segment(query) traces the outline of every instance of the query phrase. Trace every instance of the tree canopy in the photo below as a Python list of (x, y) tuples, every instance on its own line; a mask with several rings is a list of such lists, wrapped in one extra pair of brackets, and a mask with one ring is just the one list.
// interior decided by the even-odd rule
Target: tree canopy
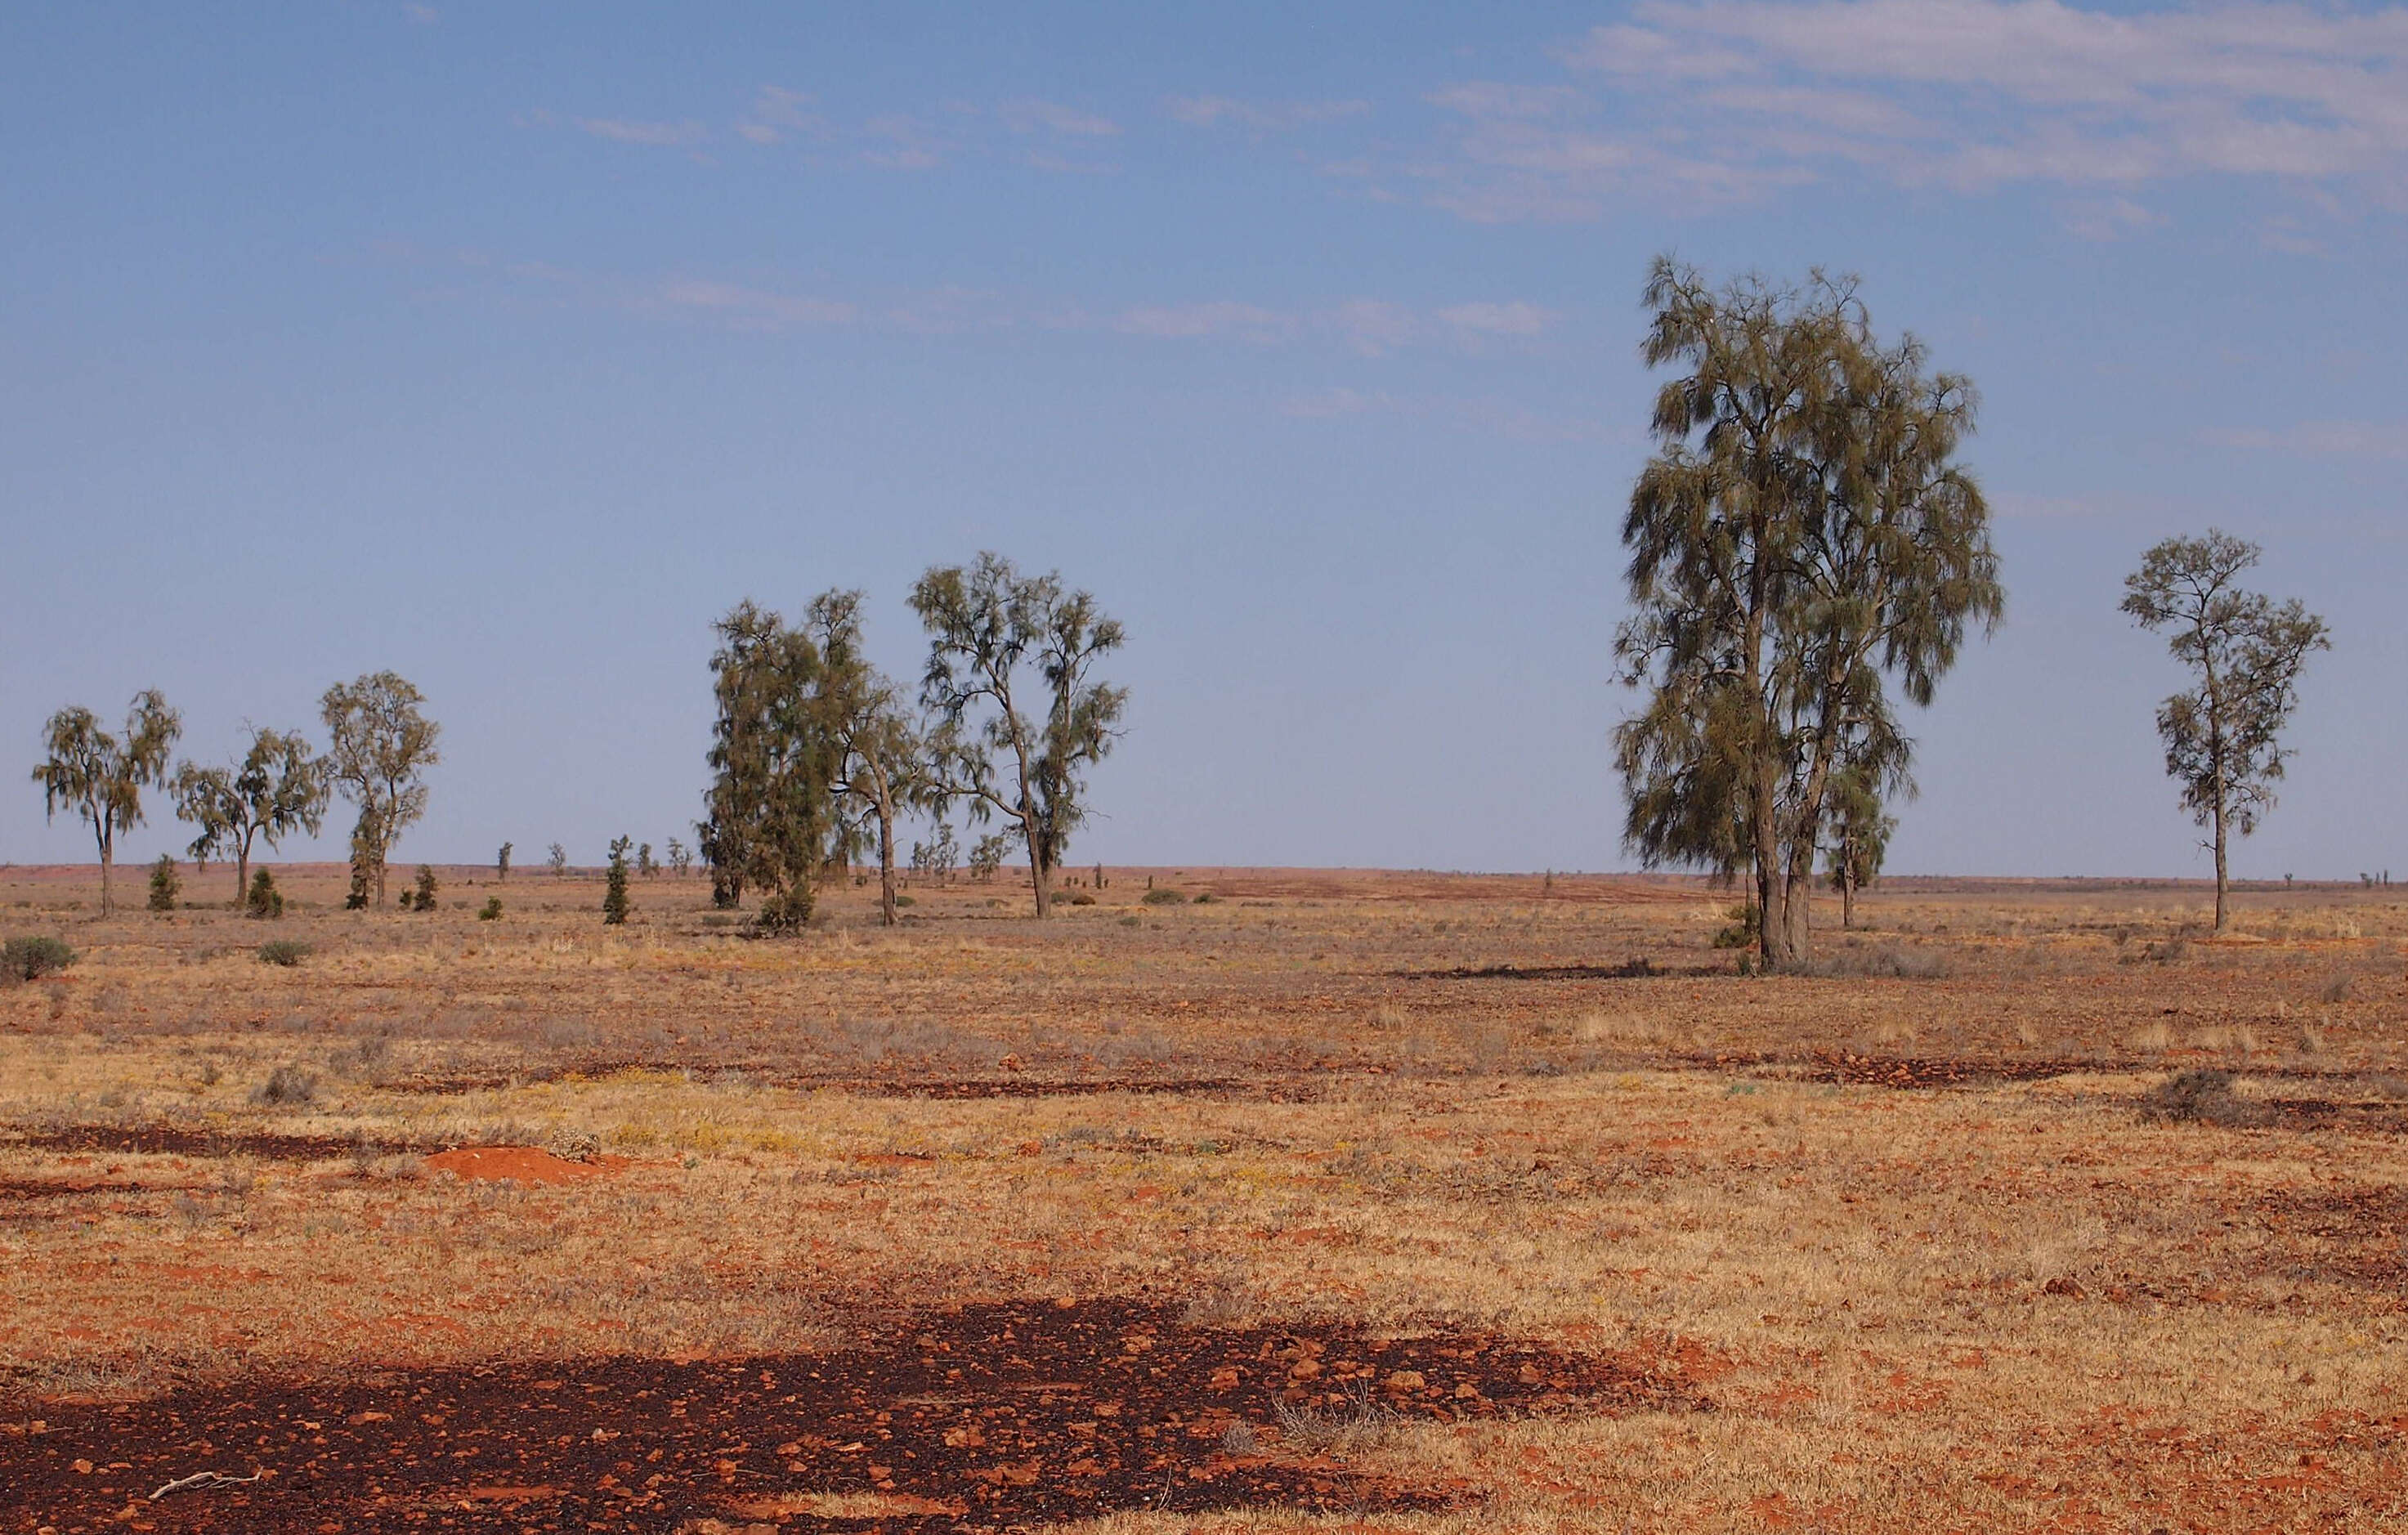
[(101, 867), (101, 899), (104, 914), (111, 909), (111, 876), (117, 837), (143, 824), (142, 790), (167, 784), (167, 757), (181, 729), (181, 719), (155, 688), (135, 696), (121, 733), (105, 730), (92, 710), (78, 706), (60, 710), (47, 724), (44, 734), (46, 755), (31, 776), (43, 788), (46, 816), (54, 817), (61, 808), (70, 808), (93, 828)]

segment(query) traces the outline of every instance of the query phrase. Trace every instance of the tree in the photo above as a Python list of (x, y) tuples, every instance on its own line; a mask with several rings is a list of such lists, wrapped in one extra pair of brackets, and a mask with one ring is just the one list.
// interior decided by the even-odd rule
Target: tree
[(666, 847), (667, 861), (675, 876), (681, 879), (686, 875), (693, 859), (693, 851), (678, 839), (672, 838), (667, 840)]
[(353, 839), (369, 856), (377, 905), (384, 903), (386, 865), (393, 846), (404, 830), (423, 816), (429, 797), (423, 771), (439, 763), (439, 726), (423, 714), (423, 697), (412, 684), (388, 669), (330, 687), (322, 699), (322, 715), (332, 738), (327, 758), (332, 779), (359, 810)]
[[(1101, 613), (1089, 593), (1065, 592), (1057, 574), (1024, 579), (1010, 562), (988, 551), (970, 567), (930, 567), (915, 585), (910, 600), (931, 638), (921, 696), (939, 723), (932, 755), (938, 794), (968, 800), (968, 814), (978, 822), (998, 812), (1013, 825), (1027, 853), (1036, 911), (1040, 919), (1050, 914), (1052, 876), (1067, 852), (1070, 835), (1086, 817), (1084, 771), (1110, 753), (1128, 691), (1089, 680), (1095, 661), (1125, 642), (1123, 625)], [(1042, 717), (1032, 716), (1025, 700), (1032, 666), (1045, 702)], [(998, 783), (997, 758), (1010, 769), (1010, 782)]]
[(636, 868), (639, 875), (648, 878), (657, 874), (659, 866), (655, 862), (652, 855), (652, 844), (645, 842), (638, 845)]
[(1885, 811), (1878, 775), (1852, 764), (1834, 775), (1830, 791), (1834, 837), (1827, 857), (1826, 875), (1842, 900), (1842, 929), (1853, 929), (1856, 894), (1874, 882), (1885, 858), (1888, 839), (1896, 827), (1896, 818)]
[(299, 733), (256, 727), (243, 758), (233, 766), (205, 768), (189, 762), (179, 765), (173, 784), (178, 817), (194, 825), (200, 831), (188, 849), (196, 860), (230, 853), (236, 865), (236, 905), (245, 900), (254, 840), (278, 850), (282, 838), (298, 830), (313, 837), (321, 833), (331, 793), (328, 766)]
[(43, 787), (47, 818), (53, 818), (62, 807), (70, 808), (93, 828), (101, 867), (101, 905), (104, 915), (111, 910), (111, 878), (117, 837), (143, 824), (141, 794), (145, 788), (165, 786), (167, 755), (180, 731), (180, 717), (154, 688), (135, 696), (121, 735), (103, 730), (93, 711), (77, 706), (60, 710), (45, 727), (46, 759), (33, 771), (33, 780)]
[(152, 866), (148, 893), (148, 910), (156, 912), (173, 912), (180, 888), (180, 879), (176, 861), (171, 854), (163, 853)]
[(400, 903), (404, 911), (431, 913), (438, 909), (437, 894), (439, 887), (437, 875), (431, 866), (421, 865), (417, 871), (414, 889), (404, 894)]
[(625, 924), (630, 910), (629, 888), (629, 859), (630, 839), (622, 835), (609, 844), (603, 911), (606, 925), (618, 925)]
[(1003, 833), (993, 833), (982, 837), (972, 849), (968, 863), (973, 882), (984, 883), (993, 880), (1009, 851), (1009, 839)]
[(2214, 855), (2215, 884), (2214, 931), (2223, 933), (2228, 924), (2228, 836), (2248, 836), (2275, 802), (2272, 785), (2283, 777), (2286, 757), (2278, 739), (2298, 703), (2298, 681), (2309, 653), (2330, 650), (2328, 626), (2295, 597), (2280, 604), (2237, 585), (2239, 576), (2258, 563), (2263, 551), (2254, 543), (2212, 528), (2203, 538), (2169, 538), (2146, 552), (2141, 568), (2128, 577), (2121, 609), (2150, 632), (2165, 632), (2171, 652), (2197, 676), (2197, 686), (2166, 698), (2156, 715), (2168, 771), (2181, 788), (2182, 804), (2211, 835), (2204, 845)]
[(795, 928), (808, 921), (814, 907), (814, 877), (841, 843), (834, 785), (841, 769), (841, 750), (829, 724), (827, 701), (821, 696), (825, 663), (810, 635), (787, 625), (779, 615), (746, 600), (713, 625), (722, 642), (711, 662), (717, 711), (707, 760), (712, 773), (700, 830), (702, 851), (713, 869), (714, 903), (732, 907), (748, 882), (763, 892), (758, 922), (767, 929)]
[(1711, 289), (1694, 270), (1659, 257), (1644, 292), (1652, 321), (1642, 353), (1651, 366), (1684, 365), (1688, 371), (1660, 389), (1652, 420), (1658, 449), (1635, 483), (1623, 530), (1633, 613), (1615, 637), (1624, 681), (1649, 691), (1645, 706), (1615, 731), (1627, 801), (1626, 839), (1648, 865), (1684, 864), (1754, 881), (1755, 945), (1769, 968), (1804, 959), (1815, 859), (1832, 821), (1834, 777), (1852, 769), (1875, 796), (1910, 788), (1911, 743), (1899, 731), (1888, 696), (1892, 680), (1912, 703), (1927, 704), (1973, 622), (1993, 628), (2004, 607), (1981, 492), (1954, 456), (1973, 423), (1973, 391), (1960, 376), (1928, 376), (1919, 341), (1881, 346), (1852, 284), (1813, 274), (1802, 288), (1777, 287), (1753, 276)]
[(858, 620), (862, 595), (858, 591), (830, 590), (811, 601), (806, 624), (821, 655), (822, 674), (818, 691), (838, 762), (832, 786), (850, 842), (873, 829), (881, 873), (881, 923), (892, 926), (897, 923), (895, 825), (898, 813), (938, 806), (943, 796), (930, 764), (928, 737), (899, 700), (894, 684), (866, 659)]
[(939, 821), (930, 842), (913, 844), (910, 862), (914, 873), (936, 883), (949, 883), (951, 875), (959, 860), (959, 849), (951, 823)]
[(565, 877), (568, 865), (567, 855), (563, 845), (555, 841), (549, 846), (547, 864), (556, 878)]
[(496, 863), (497, 881), (506, 882), (511, 867), (511, 859), (514, 844), (507, 840), (498, 848)]

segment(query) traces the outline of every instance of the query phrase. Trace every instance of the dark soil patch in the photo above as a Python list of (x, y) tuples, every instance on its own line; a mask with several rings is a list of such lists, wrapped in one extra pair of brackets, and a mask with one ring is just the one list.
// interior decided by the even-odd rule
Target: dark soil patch
[(153, 1126), (136, 1126), (79, 1125), (44, 1130), (0, 1131), (0, 1144), (49, 1151), (217, 1157), (242, 1155), (275, 1161), (307, 1161), (345, 1157), (363, 1151), (375, 1155), (440, 1149), (430, 1145), (317, 1136), (301, 1136)]
[(1659, 966), (1642, 957), (1610, 966), (1584, 964), (1544, 966), (1498, 965), (1389, 972), (1389, 978), (1404, 980), (1469, 980), (1544, 982), (1645, 979), (1676, 976), (1725, 975), (1730, 972), (1722, 967), (1689, 967), (1677, 969)]
[(1144, 1096), (1199, 1095), (1245, 1092), (1262, 1097), (1261, 1084), (1231, 1077), (1194, 1078), (1065, 1078), (1017, 1074), (998, 1077), (939, 1075), (878, 1075), (797, 1072), (767, 1066), (628, 1060), (544, 1067), (502, 1072), (414, 1076), (380, 1084), (384, 1091), (415, 1095), (452, 1095), (561, 1081), (573, 1077), (597, 1079), (632, 1071), (690, 1071), (703, 1079), (724, 1073), (741, 1075), (748, 1081), (793, 1091), (834, 1090), (867, 1097), (941, 1100), (1098, 1096), (1116, 1093)]
[[(1328, 1454), (1321, 1426), (1523, 1414), (1581, 1404), (1587, 1412), (1710, 1408), (1671, 1369), (1476, 1338), (1378, 1341), (1336, 1332), (1189, 1328), (1171, 1308), (1104, 1300), (970, 1307), (887, 1322), (838, 1354), (723, 1361), (588, 1360), (383, 1375), (315, 1386), (252, 1384), (121, 1405), (20, 1409), (0, 1437), (0, 1483), (9, 1489), (8, 1528), (94, 1531), (128, 1516), (165, 1530), (321, 1531), (671, 1529), (710, 1518), (814, 1529), (991, 1530), (1136, 1508), (1399, 1510), (1445, 1506), (1447, 1488), (1394, 1485), (1353, 1470)], [(205, 1470), (266, 1479), (147, 1501), (152, 1489)], [(875, 1515), (832, 1519), (811, 1513), (813, 1494), (883, 1498)]]
[(153, 1188), (132, 1183), (98, 1181), (22, 1181), (0, 1179), (0, 1212), (5, 1212), (10, 1205), (99, 1195), (145, 1194), (158, 1192)]
[(2300, 1245), (2301, 1261), (2283, 1268), (2287, 1278), (2334, 1279), (2397, 1296), (2408, 1295), (2408, 1186), (2315, 1192), (2282, 1192), (2259, 1201), (2256, 1213), (2271, 1231)]
[(2005, 1082), (2039, 1081), (2097, 1069), (2095, 1063), (2062, 1060), (1978, 1060), (1858, 1055), (1847, 1053), (1818, 1052), (1804, 1075), (1808, 1081), (1910, 1089), (1923, 1089)]

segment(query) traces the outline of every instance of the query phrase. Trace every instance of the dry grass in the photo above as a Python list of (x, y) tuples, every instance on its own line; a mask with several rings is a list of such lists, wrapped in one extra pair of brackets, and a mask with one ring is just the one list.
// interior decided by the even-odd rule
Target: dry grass
[[(59, 1396), (141, 1394), (178, 1381), (523, 1356), (740, 1355), (827, 1349), (865, 1308), (1078, 1294), (1173, 1298), (1202, 1324), (1334, 1320), (1378, 1335), (1461, 1328), (1661, 1359), (1719, 1409), (1438, 1427), (1329, 1404), (1280, 1427), (1274, 1442), (1468, 1499), (1459, 1513), (1384, 1517), (1398, 1530), (2380, 1528), (2401, 1512), (2408, 1264), (2381, 1212), (2408, 1209), (2400, 950), (2408, 909), (2349, 891), (2245, 896), (2241, 942), (2202, 942), (2194, 889), (1896, 886), (1865, 899), (1866, 931), (1813, 976), (1745, 980), (1709, 944), (1725, 903), (1685, 882), (1153, 871), (1206, 904), (1144, 908), (1139, 870), (1040, 929), (1012, 886), (923, 889), (901, 932), (866, 925), (866, 893), (842, 891), (833, 925), (794, 942), (756, 943), (707, 922), (698, 882), (642, 882), (630, 930), (601, 929), (596, 882), (514, 878), (501, 923), (474, 922), (473, 870), (444, 874), (461, 908), (425, 916), (332, 911), (333, 874), (280, 870), (310, 959), (290, 969), (256, 963), (262, 925), (216, 911), (94, 921), (76, 875), (0, 873), (0, 933), (62, 931), (86, 957), (62, 978), (0, 991), (0, 1188), (45, 1191), (0, 1206), (0, 1420)], [(635, 1158), (617, 1174), (555, 1185), (466, 1184), (426, 1171), (408, 1148), (498, 1141)], [(227, 1155), (57, 1150), (41, 1140), (93, 1126), (171, 1126), (222, 1137)], [(1095, 1531), (1321, 1528), (1271, 1509), (1207, 1518), (1115, 1513)], [(1874, 1085), (1865, 1057), (1999, 1072), (1928, 1091)], [(884, 1504), (803, 1487), (796, 1517), (876, 1517)], [(334, 1149), (308, 1160), (245, 1147), (251, 1134), (325, 1138)]]

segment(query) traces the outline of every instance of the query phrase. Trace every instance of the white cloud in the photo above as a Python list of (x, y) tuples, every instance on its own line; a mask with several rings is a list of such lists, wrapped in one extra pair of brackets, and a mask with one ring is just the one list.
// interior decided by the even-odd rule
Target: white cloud
[(772, 331), (795, 328), (816, 328), (850, 324), (858, 318), (858, 309), (851, 303), (749, 288), (724, 282), (702, 280), (679, 280), (665, 284), (658, 293), (660, 301), (673, 308), (712, 313), (741, 328)]
[(1290, 338), (1298, 329), (1293, 317), (1257, 306), (1233, 301), (1212, 301), (1182, 305), (1137, 307), (1124, 310), (1112, 321), (1112, 328), (1125, 335), (1161, 339), (1186, 339), (1233, 337), (1262, 343)]
[(1259, 102), (1217, 95), (1168, 97), (1163, 106), (1170, 118), (1193, 127), (1211, 129), (1226, 124), (1240, 127), (1258, 135), (1291, 131), (1310, 125), (1361, 115), (1370, 110), (1368, 103), (1357, 99), (1300, 102)]
[(899, 113), (875, 117), (863, 125), (863, 134), (882, 143), (880, 147), (864, 151), (861, 158), (869, 163), (888, 169), (930, 170), (941, 163), (943, 156), (954, 147), (949, 138), (936, 132), (916, 118)]
[(576, 126), (589, 135), (617, 142), (656, 147), (692, 148), (707, 140), (708, 131), (700, 122), (666, 122), (581, 118), (575, 120)]
[(2099, 242), (2114, 242), (2168, 223), (2167, 218), (2128, 198), (2114, 196), (2101, 198), (2085, 199), (2067, 204), (2058, 210), (2064, 228), (2080, 238)]
[(2278, 452), (2315, 457), (2372, 457), (2408, 460), (2408, 422), (2325, 421), (2300, 423), (2285, 429), (2244, 428), (2213, 431), (2204, 435), (2207, 441), (2219, 447)]
[(763, 145), (774, 144), (792, 134), (821, 136), (827, 132), (826, 121), (806, 109), (812, 99), (810, 94), (767, 84), (761, 87), (749, 118), (738, 125), (737, 132), (751, 142)]
[(1071, 136), (1098, 137), (1118, 136), (1122, 131), (1119, 124), (1108, 119), (1044, 100), (1025, 99), (1008, 103), (997, 108), (997, 117), (1012, 133), (1026, 134), (1042, 131)]
[(2278, 179), (2289, 183), (2370, 182), (2394, 195), (2408, 185), (2408, 5), (2356, 8), (2295, 0), (2118, 13), (2046, 0), (1643, 0), (1625, 22), (1596, 28), (1558, 52), (1579, 87), (1477, 80), (1446, 87), (1429, 99), (1462, 119), (1453, 159), (1424, 170), (1431, 200), (1480, 220), (1597, 217), (1608, 198), (1634, 193), (1701, 203), (1749, 197), (1851, 166), (1902, 183), (1974, 190), (2023, 181), (2100, 192), (2069, 221), (2091, 237), (2138, 226), (2114, 200), (2149, 182), (2197, 175)]

